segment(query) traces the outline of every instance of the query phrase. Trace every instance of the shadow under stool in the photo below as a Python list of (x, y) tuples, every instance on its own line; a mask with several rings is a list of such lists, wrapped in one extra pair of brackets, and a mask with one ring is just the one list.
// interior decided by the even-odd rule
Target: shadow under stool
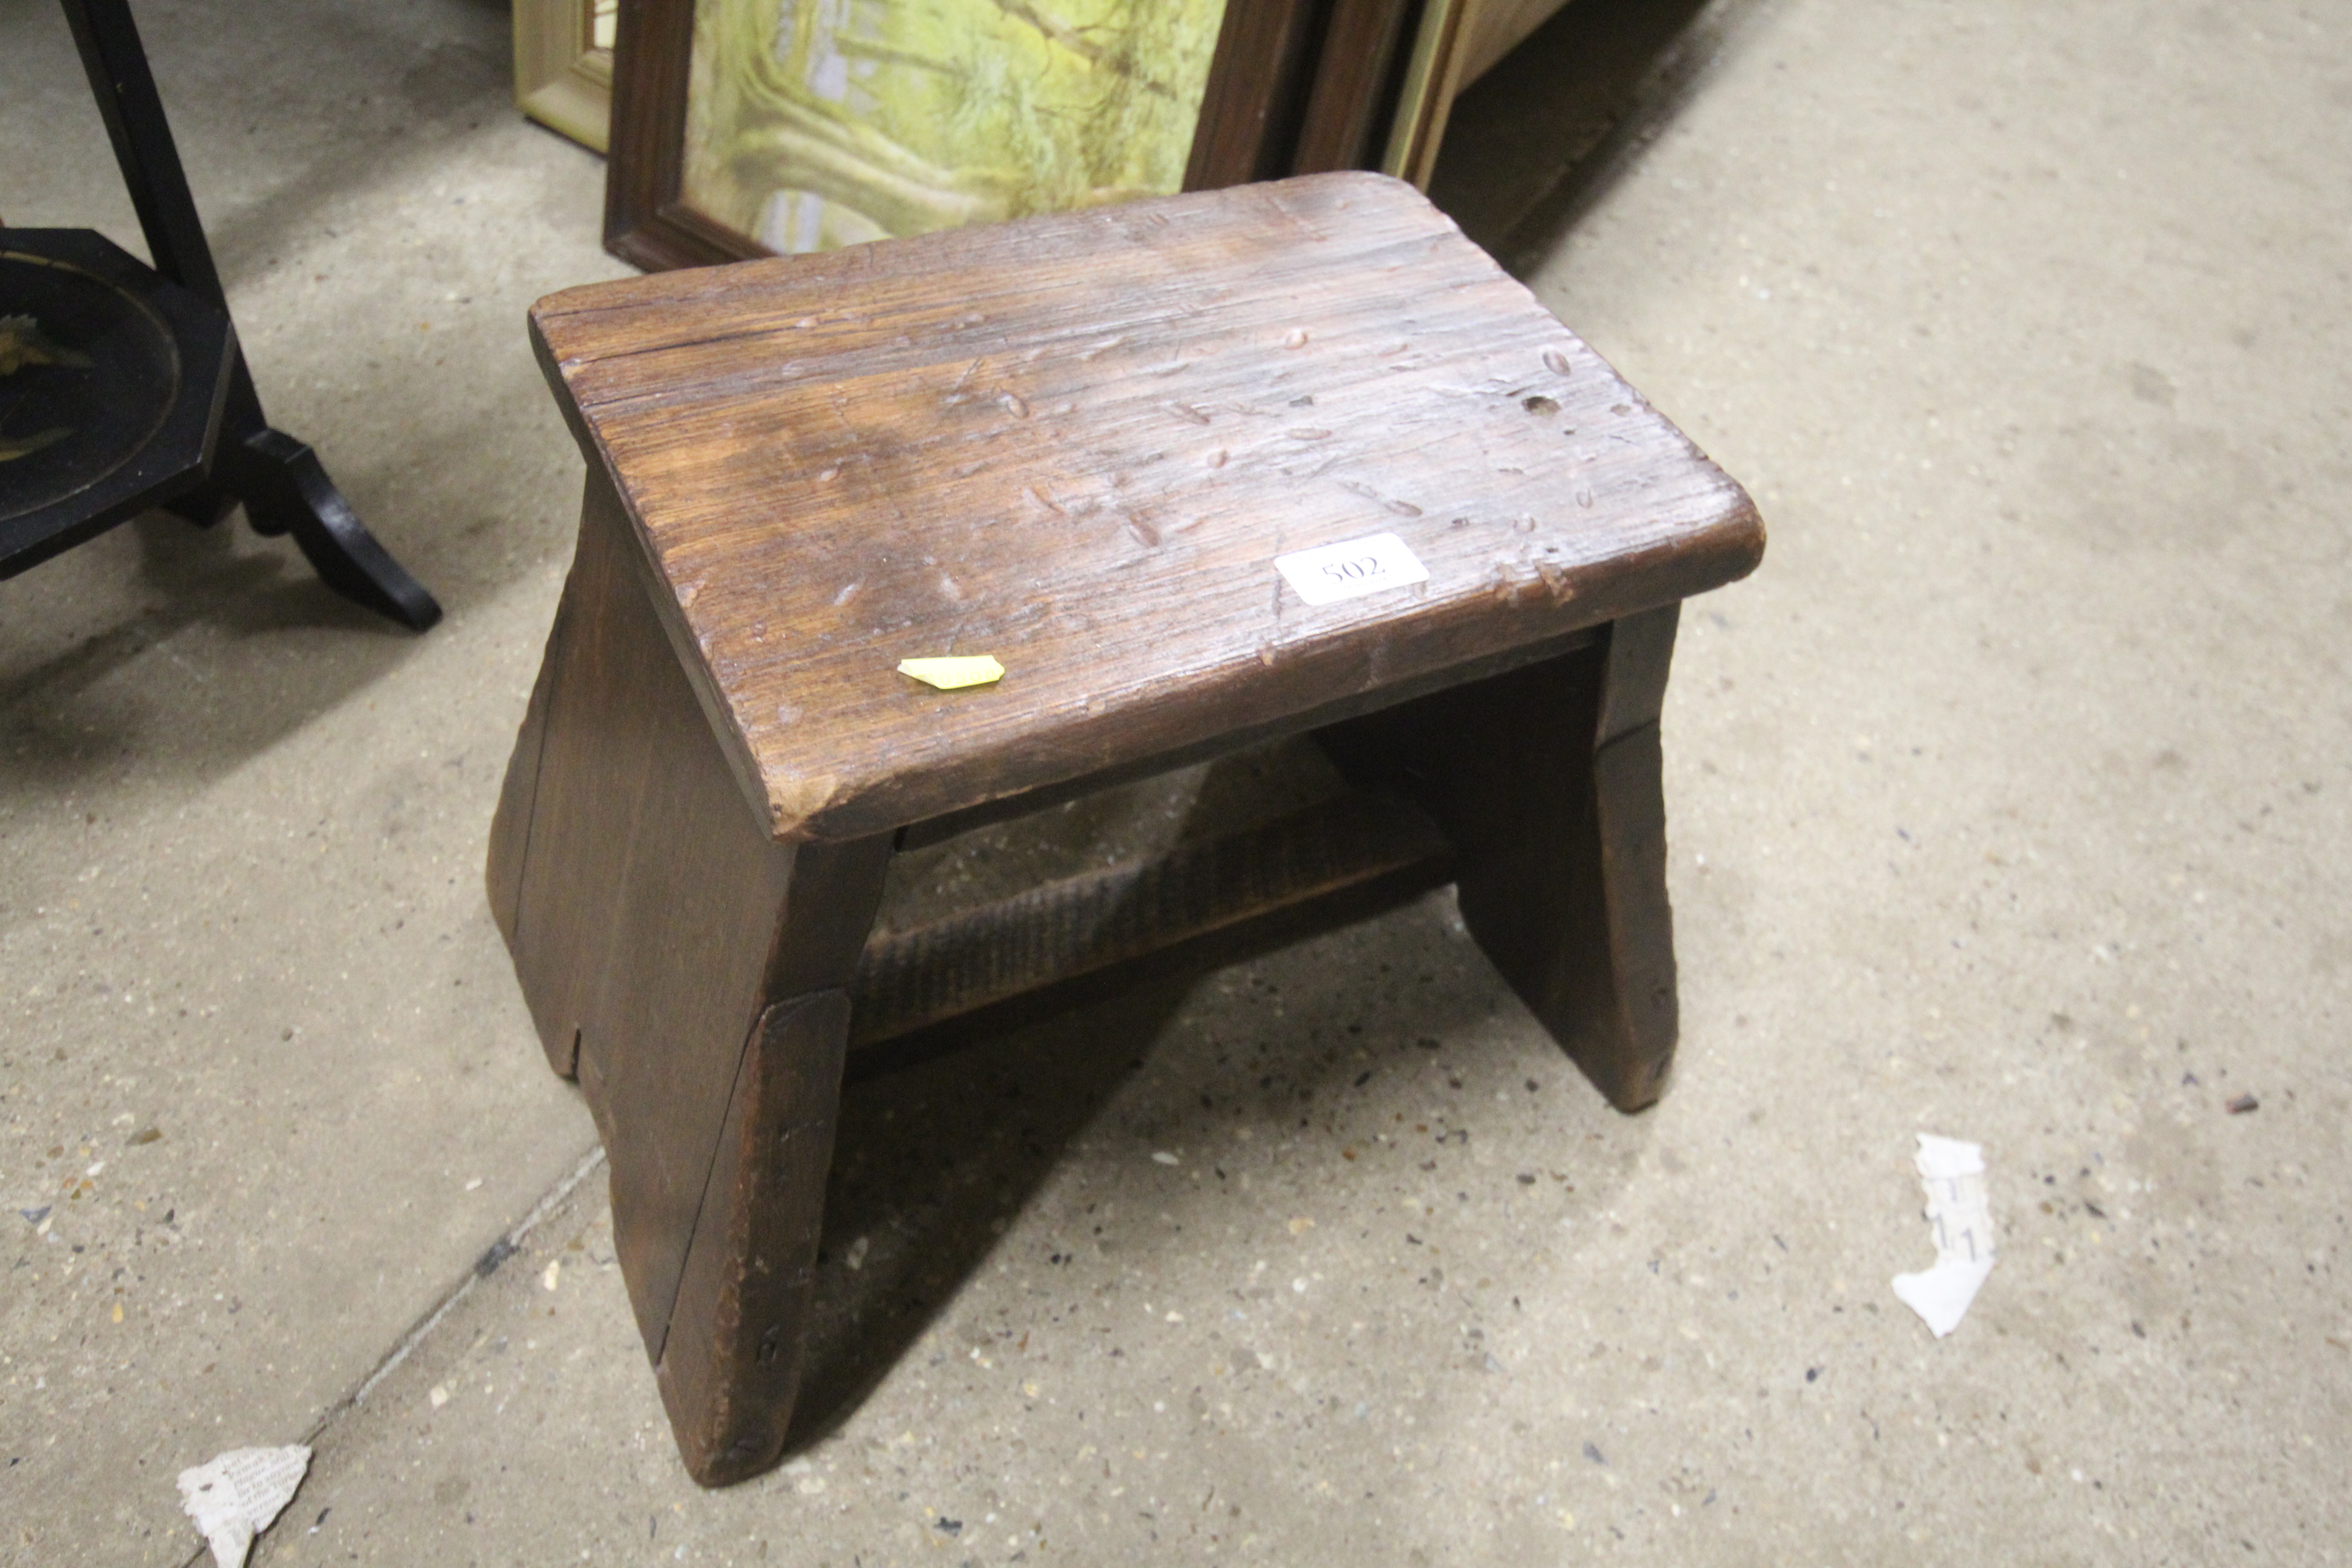
[[(1528, 1006), (1619, 1108), (1656, 1098), (1676, 1035), (1657, 723), (1680, 601), (1752, 570), (1764, 535), (1745, 492), (1408, 184), (1342, 173), (565, 290), (533, 309), (534, 342), (588, 462), (578, 550), (505, 783), (489, 847), (488, 893), (551, 1064), (581, 1083), (609, 1154), (615, 1249), (687, 1468), (705, 1485), (746, 1479), (779, 1459), (799, 1381), (840, 1086), (849, 1055), (1050, 986), (1256, 925), (1349, 919), (1453, 880), (1467, 928)], [(1311, 735), (1350, 786), (1340, 797), (1147, 863), (1083, 873), (908, 931), (872, 930), (894, 852), (1282, 736)], [(901, 659), (985, 655), (1003, 667), (994, 684), (939, 690), (898, 672)]]

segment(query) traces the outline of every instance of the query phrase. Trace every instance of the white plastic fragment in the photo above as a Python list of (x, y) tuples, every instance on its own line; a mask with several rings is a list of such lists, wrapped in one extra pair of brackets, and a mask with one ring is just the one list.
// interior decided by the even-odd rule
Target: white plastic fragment
[(312, 1449), (303, 1445), (241, 1449), (226, 1451), (205, 1464), (181, 1471), (176, 1480), (186, 1510), (205, 1535), (218, 1568), (244, 1568), (254, 1537), (270, 1525), (293, 1498), (307, 1473)]
[(1916, 1162), (1928, 1201), (1924, 1213), (1931, 1225), (1938, 1258), (1926, 1272), (1899, 1274), (1891, 1282), (1895, 1295), (1920, 1315), (1938, 1339), (1956, 1329), (1993, 1268), (1996, 1253), (1981, 1145), (1921, 1132)]

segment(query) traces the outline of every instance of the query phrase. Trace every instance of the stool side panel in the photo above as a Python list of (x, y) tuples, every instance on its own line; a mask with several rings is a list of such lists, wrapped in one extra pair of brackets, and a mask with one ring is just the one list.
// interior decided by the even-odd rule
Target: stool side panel
[(664, 635), (628, 554), (635, 547), (616, 508), (597, 505), (592, 486), (557, 643), (511, 939), (519, 978), (544, 1037), (576, 1037), (578, 1074), (611, 1158), (615, 1246), (649, 1352), (660, 1346), (744, 1044), (762, 1006), (794, 851), (775, 844), (743, 798)]
[(1666, 882), (1667, 850), (1660, 729), (1653, 722), (1624, 734), (1597, 753), (1592, 765), (1591, 822), (1584, 841), (1594, 850), (1571, 940), (1557, 959), (1557, 991), (1591, 1023), (1575, 1049), (1579, 1060), (1621, 1110), (1638, 1110), (1655, 1101), (1664, 1091), (1678, 1038), (1678, 984)]
[[(546, 721), (557, 673), (562, 663), (569, 623), (562, 607), (572, 601), (568, 592), (559, 605), (501, 784), (489, 837), (485, 869), (486, 890), (495, 922), (513, 959), (521, 962), (518, 924), (546, 733)], [(566, 1079), (576, 1078), (576, 1033), (568, 1023), (533, 1011), (533, 1020), (552, 1068)]]

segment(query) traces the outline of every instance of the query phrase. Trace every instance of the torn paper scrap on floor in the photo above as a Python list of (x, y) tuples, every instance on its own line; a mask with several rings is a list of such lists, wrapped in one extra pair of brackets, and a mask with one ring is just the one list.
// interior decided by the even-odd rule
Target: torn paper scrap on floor
[(312, 1449), (298, 1445), (280, 1447), (235, 1449), (224, 1452), (207, 1463), (182, 1471), (177, 1478), (184, 1509), (205, 1536), (218, 1568), (243, 1568), (255, 1536), (272, 1522), (293, 1498), (306, 1474)]
[(1892, 1282), (1895, 1293), (1924, 1319), (1937, 1338), (1945, 1337), (1957, 1328), (1997, 1260), (1981, 1145), (1921, 1132), (1916, 1162), (1927, 1199), (1925, 1214), (1930, 1222), (1938, 1258), (1927, 1272), (1898, 1274)]

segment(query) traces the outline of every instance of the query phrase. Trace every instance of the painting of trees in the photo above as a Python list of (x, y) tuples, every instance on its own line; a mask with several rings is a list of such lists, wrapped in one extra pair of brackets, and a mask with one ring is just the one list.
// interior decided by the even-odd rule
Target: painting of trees
[(796, 252), (1133, 198), (1180, 189), (1225, 0), (697, 0), (682, 195), (698, 211), (779, 251)]

